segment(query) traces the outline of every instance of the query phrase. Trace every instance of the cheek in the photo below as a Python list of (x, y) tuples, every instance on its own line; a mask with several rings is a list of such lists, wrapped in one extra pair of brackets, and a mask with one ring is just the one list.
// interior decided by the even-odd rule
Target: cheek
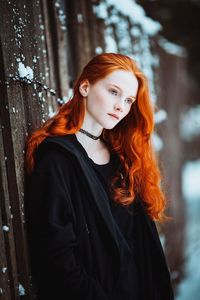
[(124, 109), (124, 117), (128, 115), (131, 109), (131, 106), (128, 106), (128, 107)]
[(106, 108), (106, 104), (107, 102), (106, 97), (102, 94), (104, 93), (95, 92), (93, 92), (89, 94), (87, 101), (87, 108), (93, 113), (99, 113), (101, 109), (105, 109)]
[(97, 92), (93, 94), (93, 98), (92, 98), (97, 106), (102, 107), (104, 107), (108, 105), (108, 97), (106, 93), (104, 92)]

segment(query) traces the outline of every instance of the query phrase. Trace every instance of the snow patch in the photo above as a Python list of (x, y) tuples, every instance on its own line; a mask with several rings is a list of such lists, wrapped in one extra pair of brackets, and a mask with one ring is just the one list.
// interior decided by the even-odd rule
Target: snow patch
[(8, 232), (9, 231), (9, 227), (6, 225), (5, 224), (2, 228), (4, 232), (5, 231)]
[(154, 35), (159, 32), (162, 28), (161, 24), (160, 23), (153, 20), (147, 16), (143, 8), (133, 0), (117, 0), (119, 1), (111, 0), (106, 0), (107, 5), (112, 6), (113, 6), (123, 14), (131, 19), (135, 24), (138, 24), (142, 27), (143, 31), (149, 35)]
[(167, 53), (181, 57), (186, 57), (186, 50), (185, 48), (178, 45), (174, 43), (170, 42), (166, 39), (162, 37), (161, 36), (158, 40), (158, 42), (161, 48), (163, 48)]
[(101, 3), (97, 6), (93, 6), (93, 10), (94, 12), (98, 18), (106, 20), (108, 17), (108, 15), (107, 6), (105, 2), (99, 2)]
[(50, 104), (48, 107), (49, 114), (48, 112), (48, 117), (51, 118), (57, 113), (54, 111), (53, 112), (53, 108)]
[(99, 46), (95, 48), (95, 53), (97, 54), (101, 54), (103, 51), (102, 47)]
[(154, 132), (152, 136), (152, 138), (153, 146), (154, 146), (156, 151), (160, 151), (163, 147), (163, 142), (162, 140), (157, 133)]
[(7, 269), (6, 267), (3, 267), (2, 270), (3, 273), (6, 273)]
[(193, 161), (189, 161), (183, 166), (182, 181), (182, 187), (184, 198), (187, 199), (188, 202), (196, 201), (200, 202), (200, 158), (199, 160)]
[(20, 61), (18, 64), (18, 69), (19, 77), (22, 78), (26, 78), (30, 80), (34, 79), (33, 78), (33, 71), (31, 67), (27, 66), (26, 66)]
[(181, 115), (180, 122), (180, 126), (179, 124), (180, 129), (180, 133), (182, 138), (187, 141), (190, 141), (196, 137), (200, 136), (200, 105), (198, 105), (196, 106), (191, 108)]
[(19, 283), (18, 289), (19, 291), (19, 296), (23, 296), (26, 295), (24, 287), (23, 288), (22, 284)]
[(107, 52), (118, 52), (118, 50), (116, 42), (114, 38), (113, 39), (113, 35), (111, 27), (108, 27), (106, 30), (105, 35), (106, 51)]
[(154, 118), (156, 124), (158, 124), (166, 120), (167, 118), (167, 112), (164, 110), (163, 109), (159, 110), (159, 111), (155, 113)]
[(78, 15), (77, 13), (77, 19), (78, 23), (83, 23), (83, 16), (80, 12)]
[(199, 262), (200, 260), (200, 224), (199, 220), (200, 212), (200, 186), (199, 182), (200, 174), (200, 159), (195, 161), (188, 161), (185, 165), (183, 169), (182, 178), (182, 184), (183, 192), (185, 199), (186, 212), (187, 212), (186, 234), (185, 255), (186, 255), (185, 274), (186, 276), (180, 284), (178, 288), (176, 300), (186, 300), (190, 299), (195, 300), (199, 300), (200, 274)]

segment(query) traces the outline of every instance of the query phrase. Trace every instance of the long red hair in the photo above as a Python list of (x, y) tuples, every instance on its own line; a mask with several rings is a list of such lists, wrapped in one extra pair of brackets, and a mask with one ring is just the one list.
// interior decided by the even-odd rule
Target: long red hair
[(147, 79), (138, 67), (134, 60), (125, 55), (113, 53), (104, 53), (94, 57), (83, 69), (81, 74), (74, 85), (72, 98), (60, 108), (56, 115), (47, 120), (43, 126), (32, 133), (27, 140), (25, 161), (27, 173), (30, 173), (34, 167), (34, 153), (40, 143), (48, 136), (57, 136), (69, 134), (73, 134), (81, 128), (84, 118), (85, 111), (83, 97), (78, 90), (81, 82), (86, 79), (92, 84), (103, 78), (115, 70), (120, 70), (131, 71), (137, 78), (139, 85), (136, 100), (132, 105), (130, 111), (127, 116), (123, 119), (111, 130), (103, 129), (102, 136), (107, 145), (118, 154), (123, 167), (122, 172), (123, 175), (121, 179), (121, 172), (118, 172), (112, 180), (113, 194), (114, 200), (124, 205), (128, 205), (136, 199), (136, 195), (139, 194), (143, 201), (147, 212), (151, 219), (162, 221), (167, 218), (164, 213), (166, 205), (166, 201), (160, 185), (161, 177), (156, 156), (152, 146), (151, 136), (154, 128), (154, 121), (153, 117), (154, 113), (153, 107), (150, 99)]

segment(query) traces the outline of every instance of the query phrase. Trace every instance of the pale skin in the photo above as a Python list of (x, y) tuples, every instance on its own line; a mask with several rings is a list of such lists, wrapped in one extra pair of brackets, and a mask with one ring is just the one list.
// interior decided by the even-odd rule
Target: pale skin
[[(136, 77), (132, 72), (123, 70), (115, 70), (104, 78), (99, 80), (94, 84), (90, 84), (88, 80), (84, 80), (79, 87), (80, 92), (84, 98), (83, 100), (85, 104), (85, 116), (81, 128), (96, 136), (101, 134), (103, 129), (113, 129), (129, 112), (132, 105), (136, 99), (138, 88), (138, 82)], [(94, 140), (80, 132), (76, 132), (76, 137), (86, 151), (89, 157), (97, 164), (105, 164), (109, 162), (110, 158), (110, 152), (104, 143), (99, 140)], [(114, 117), (108, 114), (115, 114), (118, 118)]]

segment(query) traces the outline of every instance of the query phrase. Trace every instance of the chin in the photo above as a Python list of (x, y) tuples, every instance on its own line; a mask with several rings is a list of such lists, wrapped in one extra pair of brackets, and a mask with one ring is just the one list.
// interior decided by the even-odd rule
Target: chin
[(111, 119), (111, 121), (103, 119), (104, 120), (100, 120), (98, 121), (99, 125), (103, 127), (103, 129), (105, 129), (109, 130), (114, 128), (120, 121), (121, 120), (112, 121)]
[(105, 124), (104, 123), (103, 128), (109, 130), (114, 128), (118, 123), (114, 124), (110, 125), (112, 124)]

